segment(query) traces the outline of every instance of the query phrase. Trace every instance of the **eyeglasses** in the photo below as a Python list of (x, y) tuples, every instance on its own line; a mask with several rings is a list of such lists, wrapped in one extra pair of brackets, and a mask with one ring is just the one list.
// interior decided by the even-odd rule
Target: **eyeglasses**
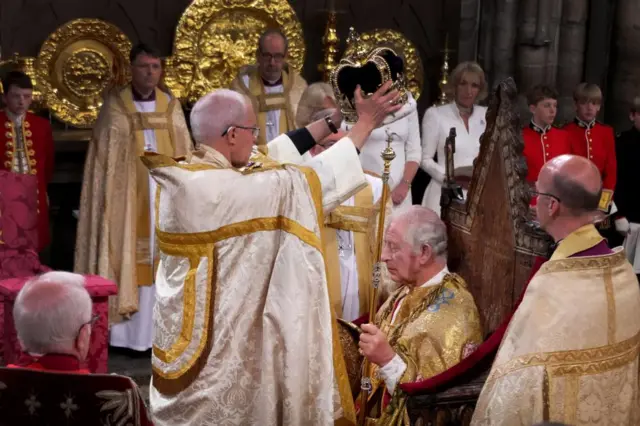
[(269, 61), (273, 60), (276, 62), (280, 62), (284, 61), (286, 55), (282, 54), (281, 54), (259, 53), (261, 54), (260, 55), (264, 61)]
[(539, 192), (532, 188), (530, 188), (529, 191), (530, 198), (542, 196), (546, 196), (556, 200), (559, 203), (561, 203), (561, 199), (555, 195), (549, 193), (543, 192)]
[(78, 330), (76, 337), (77, 336), (81, 333), (80, 332), (84, 326), (89, 325), (93, 326), (94, 323), (99, 319), (100, 319), (100, 314), (95, 314), (97, 315), (93, 315), (91, 319), (87, 322), (83, 323)]
[(231, 125), (220, 135), (223, 136), (227, 135), (232, 128), (235, 128), (247, 130), (251, 130), (254, 138), (258, 138), (260, 131), (261, 130), (257, 127), (248, 127), (237, 125)]

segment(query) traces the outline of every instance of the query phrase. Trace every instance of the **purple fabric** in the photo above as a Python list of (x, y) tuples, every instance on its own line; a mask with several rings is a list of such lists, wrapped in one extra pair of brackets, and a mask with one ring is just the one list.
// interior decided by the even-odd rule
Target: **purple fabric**
[(577, 253), (569, 257), (577, 257), (598, 256), (610, 254), (614, 252), (607, 246), (606, 240), (602, 240), (601, 242), (594, 246), (586, 250)]

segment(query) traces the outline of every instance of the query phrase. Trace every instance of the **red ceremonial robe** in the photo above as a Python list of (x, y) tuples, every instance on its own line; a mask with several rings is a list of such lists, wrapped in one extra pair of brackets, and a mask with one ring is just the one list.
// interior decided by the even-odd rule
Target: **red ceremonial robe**
[[(2, 169), (12, 172), (19, 172), (16, 163), (20, 153), (20, 149), (24, 148), (26, 161), (25, 172), (36, 176), (38, 180), (38, 250), (41, 250), (48, 245), (50, 241), (47, 187), (52, 178), (54, 166), (54, 146), (50, 124), (47, 120), (27, 112), (23, 120), (21, 129), (15, 129), (13, 123), (4, 111), (0, 111), (0, 154)], [(21, 141), (17, 140), (21, 135)]]

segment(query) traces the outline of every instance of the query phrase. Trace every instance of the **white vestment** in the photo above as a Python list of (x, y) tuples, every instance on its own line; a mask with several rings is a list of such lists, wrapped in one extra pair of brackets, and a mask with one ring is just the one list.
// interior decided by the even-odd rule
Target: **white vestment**
[[(422, 123), (422, 156), (421, 167), (430, 175), (431, 180), (426, 190), (422, 201), (422, 205), (431, 209), (440, 215), (441, 188), (445, 175), (445, 156), (444, 152), (445, 142), (452, 127), (456, 129), (454, 168), (471, 167), (478, 154), (480, 145), (480, 138), (486, 129), (486, 107), (475, 105), (468, 121), (469, 129), (468, 131), (460, 115), (457, 105), (453, 102), (442, 106), (435, 106), (428, 109), (425, 113)], [(437, 153), (437, 161), (433, 158)]]
[[(358, 269), (357, 267), (353, 232), (351, 231), (337, 229), (336, 232), (338, 237), (339, 251), (340, 269), (342, 301), (342, 319), (349, 321), (353, 321), (361, 316), (360, 307)], [(383, 185), (381, 179), (370, 175), (364, 175), (372, 188), (374, 205), (378, 202), (382, 194)], [(355, 195), (343, 203), (342, 206), (354, 207)]]
[[(153, 340), (153, 310), (155, 303), (155, 286), (152, 282), (150, 286), (139, 286), (139, 310), (128, 320), (113, 324), (110, 329), (110, 346), (127, 348), (139, 351), (145, 351), (151, 349)], [(155, 216), (154, 203), (150, 202), (150, 241), (149, 246), (153, 262), (155, 251)], [(157, 152), (157, 147), (155, 133), (153, 129), (144, 130), (145, 152)], [(139, 112), (146, 113), (156, 112), (156, 101), (138, 102), (134, 101), (134, 105)], [(155, 200), (156, 182), (149, 177), (149, 200)]]
[[(157, 204), (159, 211), (157, 235), (161, 258), (156, 280), (157, 296), (150, 403), (155, 425), (330, 425), (343, 415), (341, 403), (343, 392), (335, 365), (331, 314), (320, 235), (322, 213), (330, 211), (367, 185), (353, 142), (345, 138), (326, 151), (303, 164), (316, 172), (286, 165), (253, 162), (244, 170), (235, 169), (216, 151), (204, 146), (205, 162), (149, 166), (160, 187)], [(283, 163), (300, 163), (302, 158), (286, 134), (267, 144), (269, 156)], [(219, 167), (212, 167), (209, 158), (215, 158)], [(351, 397), (345, 370), (346, 393)]]
[[(281, 134), (280, 127), (279, 129), (281, 109), (275, 109), (266, 112), (266, 117), (267, 117), (265, 133), (266, 137), (266, 143), (271, 141)], [(267, 94), (281, 93), (285, 90), (283, 84), (277, 84), (279, 85), (270, 86), (264, 85), (264, 92)], [(242, 79), (245, 86), (249, 87), (249, 74), (243, 74)]]
[[(393, 191), (402, 181), (406, 162), (413, 162), (420, 163), (422, 156), (422, 149), (420, 145), (420, 136), (419, 121), (415, 101), (409, 94), (409, 98), (403, 109), (413, 109), (409, 114), (404, 114), (402, 110), (397, 114), (404, 117), (384, 125), (374, 130), (361, 150), (360, 159), (363, 169), (381, 175), (384, 168), (384, 162), (381, 156), (382, 151), (387, 147), (387, 140), (390, 134), (393, 138), (391, 146), (397, 156), (391, 163), (389, 186)], [(413, 203), (410, 189), (404, 201), (395, 207), (395, 209), (409, 206)], [(352, 126), (343, 124), (344, 129), (349, 130)]]

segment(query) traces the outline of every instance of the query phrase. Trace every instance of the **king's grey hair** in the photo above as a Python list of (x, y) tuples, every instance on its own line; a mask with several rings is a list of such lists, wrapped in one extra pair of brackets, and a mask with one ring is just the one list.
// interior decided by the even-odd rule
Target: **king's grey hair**
[(400, 220), (404, 225), (404, 238), (407, 243), (411, 244), (414, 254), (419, 254), (426, 245), (430, 246), (435, 257), (444, 260), (447, 258), (447, 231), (446, 226), (438, 216), (431, 210), (425, 207), (414, 205), (401, 210), (395, 214), (393, 220)]
[(13, 312), (14, 320), (18, 338), (26, 352), (43, 355), (49, 353), (67, 353), (74, 348), (75, 341), (82, 326), (90, 322), (92, 311), (92, 304), (90, 296), (85, 287), (85, 281), (84, 276), (67, 272), (49, 272), (28, 281), (19, 292), (15, 301)]
[(220, 89), (209, 93), (198, 100), (191, 112), (190, 117), (192, 133), (196, 144), (208, 144), (218, 138), (231, 126), (240, 124), (246, 117), (249, 100), (243, 95), (237, 92), (227, 89)]

